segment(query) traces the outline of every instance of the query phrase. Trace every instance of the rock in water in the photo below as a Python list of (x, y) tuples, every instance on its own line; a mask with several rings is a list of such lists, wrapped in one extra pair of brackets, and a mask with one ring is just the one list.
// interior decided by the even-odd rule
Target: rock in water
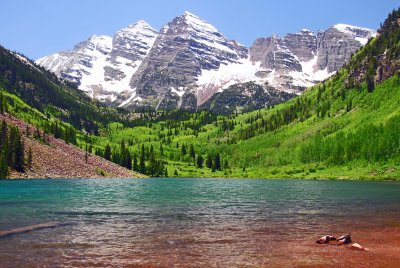
[(316, 241), (316, 243), (321, 244), (325, 244), (329, 243), (333, 241), (337, 241), (337, 240), (334, 236), (328, 235), (324, 235), (326, 236), (323, 236), (319, 239)]
[(363, 247), (359, 244), (357, 243), (353, 243), (350, 247), (350, 248), (355, 250), (366, 251), (367, 249)]
[(346, 235), (343, 235), (337, 239), (339, 245), (344, 244), (348, 244), (352, 242), (351, 237), (349, 234), (344, 234)]

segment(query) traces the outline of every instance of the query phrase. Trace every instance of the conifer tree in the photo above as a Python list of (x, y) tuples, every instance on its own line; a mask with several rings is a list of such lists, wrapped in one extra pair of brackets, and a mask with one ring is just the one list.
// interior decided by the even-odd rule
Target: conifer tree
[(225, 159), (224, 164), (224, 170), (227, 170), (229, 167), (228, 161)]
[(132, 170), (132, 157), (130, 152), (128, 148), (126, 149), (125, 164), (126, 165), (124, 165), (127, 169)]
[(32, 148), (30, 147), (28, 151), (27, 159), (26, 163), (27, 161), (27, 167), (30, 171), (32, 169), (33, 157), (32, 152)]
[(208, 168), (212, 168), (213, 166), (213, 161), (211, 155), (210, 154), (207, 156), (206, 165)]
[(26, 137), (30, 138), (28, 137), (30, 137), (30, 132), (29, 127), (30, 126), (26, 125), (26, 129), (25, 133)]
[(0, 149), (4, 148), (3, 147), (7, 142), (7, 125), (4, 119), (3, 120), (1, 125), (0, 136)]
[(151, 153), (149, 158), (148, 173), (151, 176), (155, 176), (157, 173), (157, 161), (156, 161), (154, 153)]
[(3, 92), (0, 91), (0, 113), (3, 114), (4, 114), (4, 109), (5, 111), (4, 106), (4, 99)]
[(85, 146), (85, 162), (87, 165), (88, 161), (88, 134), (86, 134), (85, 139), (85, 143), (86, 141)]
[(133, 170), (138, 172), (139, 170), (138, 162), (137, 157), (137, 153), (135, 152), (133, 156), (133, 168), (132, 168)]
[(181, 148), (181, 152), (182, 156), (185, 156), (187, 153), (185, 144), (182, 144)]
[(220, 155), (218, 153), (215, 155), (214, 166), (216, 170), (221, 170), (221, 166)]
[(145, 151), (144, 144), (142, 144), (142, 147), (140, 159), (139, 169), (140, 173), (145, 174), (146, 174), (145, 157)]
[(194, 161), (196, 156), (193, 144), (190, 145), (189, 155)]
[(85, 162), (87, 165), (88, 161), (88, 147), (86, 142), (85, 153)]
[(13, 155), (12, 160), (13, 164), (12, 165), (14, 169), (20, 172), (24, 172), (24, 145), (18, 129), (19, 128), (13, 127), (11, 133), (12, 147)]
[(107, 144), (105, 148), (104, 154), (104, 158), (107, 160), (111, 161), (111, 148), (109, 144)]
[(203, 166), (204, 159), (203, 158), (201, 155), (198, 155), (197, 160), (197, 166), (198, 168), (202, 168)]
[(8, 176), (8, 165), (6, 157), (3, 152), (1, 155), (0, 153), (0, 179), (6, 179)]

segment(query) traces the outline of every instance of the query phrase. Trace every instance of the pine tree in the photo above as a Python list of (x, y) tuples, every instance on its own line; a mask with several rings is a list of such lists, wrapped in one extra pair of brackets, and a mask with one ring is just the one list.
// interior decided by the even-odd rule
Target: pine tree
[(87, 165), (88, 161), (88, 147), (86, 142), (85, 153), (85, 162)]
[(4, 119), (3, 120), (1, 125), (0, 136), (0, 148), (1, 150), (6, 143), (7, 145), (7, 125)]
[(3, 153), (1, 156), (0, 154), (0, 179), (6, 179), (8, 176), (8, 165), (6, 157)]
[(194, 161), (196, 156), (193, 144), (191, 144), (190, 147), (189, 155)]
[(214, 165), (216, 170), (221, 170), (221, 168), (220, 155), (217, 153), (215, 156)]
[(27, 161), (27, 167), (30, 171), (32, 169), (33, 157), (32, 152), (32, 148), (30, 147), (28, 151), (27, 159), (26, 163)]
[(373, 92), (375, 88), (375, 84), (374, 79), (372, 75), (367, 75), (366, 80), (368, 92)]
[(140, 159), (139, 169), (140, 173), (145, 174), (146, 174), (145, 156), (145, 151), (144, 144), (142, 144), (142, 147)]
[(228, 161), (225, 159), (224, 164), (224, 170), (227, 170), (229, 167)]
[(4, 114), (5, 109), (4, 108), (4, 99), (3, 92), (0, 92), (0, 114)]
[(8, 164), (7, 160), (8, 152), (8, 144), (7, 129), (7, 125), (4, 119), (3, 119), (0, 130), (0, 179), (4, 179), (8, 177)]
[(85, 143), (86, 141), (85, 146), (85, 162), (87, 165), (88, 161), (88, 134), (86, 134), (85, 139)]
[(163, 156), (164, 156), (164, 152), (162, 144), (160, 144), (160, 155)]
[(30, 137), (30, 132), (29, 127), (30, 126), (26, 125), (26, 129), (25, 133), (26, 137), (30, 138), (28, 137)]
[(198, 155), (197, 160), (197, 166), (198, 168), (202, 168), (203, 166), (204, 160), (202, 156), (200, 155)]
[(24, 144), (20, 135), (18, 128), (14, 127), (16, 128), (12, 128), (11, 134), (11, 138), (13, 146), (14, 147), (11, 147), (14, 152), (13, 153), (13, 163), (12, 165), (14, 169), (20, 172), (23, 172), (25, 163), (24, 160)]
[(157, 171), (157, 161), (156, 161), (154, 153), (151, 153), (149, 159), (148, 171), (149, 175), (154, 177), (156, 175)]
[(111, 159), (111, 148), (109, 144), (107, 144), (105, 148), (104, 155), (104, 157), (105, 159), (110, 161)]
[(127, 169), (132, 170), (132, 159), (131, 154), (128, 148), (127, 147), (126, 151), (125, 166)]
[(41, 139), (41, 135), (39, 130), (37, 127), (33, 135), (34, 139), (39, 140)]
[(182, 144), (181, 149), (181, 155), (184, 156), (187, 154), (186, 148), (185, 144)]
[(133, 168), (132, 168), (133, 170), (138, 172), (139, 170), (138, 162), (137, 157), (137, 153), (135, 152), (133, 156)]
[(211, 155), (210, 154), (207, 156), (206, 165), (208, 168), (212, 168), (213, 166), (213, 161)]

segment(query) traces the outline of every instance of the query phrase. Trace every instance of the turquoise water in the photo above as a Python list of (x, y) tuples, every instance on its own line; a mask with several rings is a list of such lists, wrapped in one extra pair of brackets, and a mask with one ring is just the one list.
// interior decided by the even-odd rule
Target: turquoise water
[(0, 238), (0, 266), (15, 267), (28, 264), (56, 266), (124, 266), (129, 264), (148, 265), (216, 266), (257, 265), (285, 258), (279, 250), (297, 241), (311, 241), (328, 232), (351, 232), (356, 228), (367, 228), (381, 225), (390, 220), (395, 220), (400, 211), (400, 184), (393, 182), (284, 180), (187, 179), (186, 179), (78, 179), (74, 180), (14, 180), (0, 181), (0, 231), (57, 221), (59, 226), (10, 235)]

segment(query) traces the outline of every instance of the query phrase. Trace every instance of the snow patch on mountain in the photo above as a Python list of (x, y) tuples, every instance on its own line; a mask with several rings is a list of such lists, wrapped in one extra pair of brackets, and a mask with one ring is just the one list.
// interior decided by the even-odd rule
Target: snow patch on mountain
[[(189, 38), (203, 45), (205, 49), (214, 48), (218, 50), (227, 52), (232, 54), (236, 54), (238, 53), (228, 46), (229, 41), (218, 31), (219, 30), (207, 22), (203, 20), (197, 16), (187, 11), (185, 11), (182, 17), (184, 21), (189, 27), (190, 31), (194, 33)], [(239, 46), (241, 44), (236, 44)]]
[(136, 89), (134, 89), (133, 92), (132, 92), (130, 97), (125, 101), (121, 103), (118, 107), (122, 107), (132, 102), (138, 101), (137, 102), (143, 101), (142, 100), (141, 98), (136, 96)]
[(179, 87), (178, 90), (173, 87), (171, 87), (171, 93), (173, 93), (177, 95), (181, 98), (185, 93), (186, 92), (184, 87)]
[(359, 27), (351, 25), (340, 23), (342, 24), (337, 24), (332, 27), (343, 33), (345, 33), (354, 37), (357, 41), (361, 43), (361, 45), (365, 45), (368, 41), (369, 38), (374, 37), (375, 37), (377, 32), (373, 30), (367, 28)]

